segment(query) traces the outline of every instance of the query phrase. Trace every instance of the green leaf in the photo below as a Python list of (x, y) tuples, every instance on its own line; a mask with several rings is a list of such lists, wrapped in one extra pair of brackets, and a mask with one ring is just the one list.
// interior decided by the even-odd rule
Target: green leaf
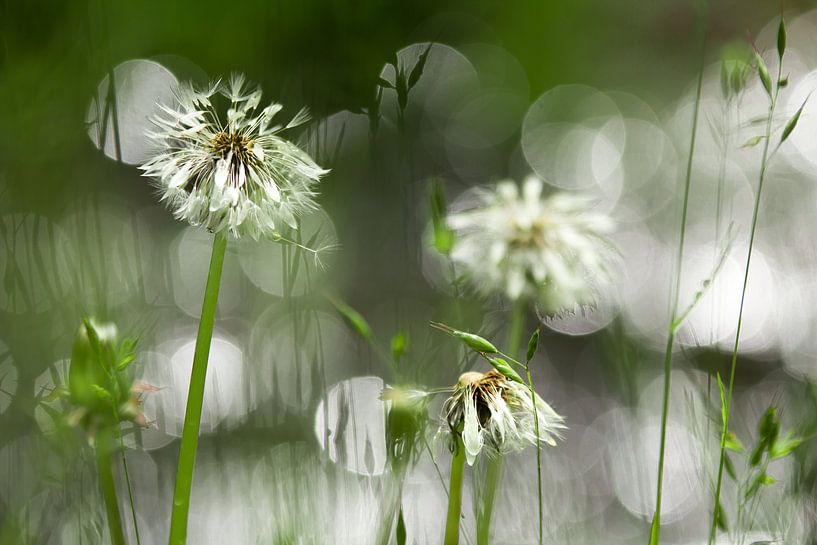
[(765, 63), (760, 55), (755, 51), (755, 59), (757, 66), (758, 74), (762, 84), (767, 93), (769, 97), (772, 97), (772, 81)]
[(135, 354), (131, 353), (125, 355), (121, 357), (117, 365), (117, 370), (122, 371), (126, 369), (135, 359)]
[(538, 327), (533, 333), (529, 339), (526, 357), (526, 361), (529, 362), (533, 359), (538, 347), (540, 331)]
[(725, 388), (719, 373), (716, 373), (717, 382), (719, 390), (720, 396), (721, 406), (722, 424), (728, 422), (728, 408), (726, 398)]
[(389, 88), (393, 89), (394, 88), (394, 84), (393, 84), (387, 80), (381, 77), (378, 80), (378, 86), (382, 88)]
[(329, 298), (330, 301), (336, 309), (341, 315), (351, 328), (355, 330), (360, 336), (366, 340), (371, 340), (372, 334), (371, 329), (368, 323), (362, 315), (341, 300), (333, 298)]
[(728, 532), (728, 525), (727, 520), (724, 509), (722, 504), (718, 500), (718, 504), (716, 508), (715, 518), (718, 529), (724, 532)]
[(776, 408), (774, 406), (770, 406), (761, 419), (758, 426), (759, 437), (760, 437), (759, 445), (761, 445), (770, 452), (773, 448), (778, 438), (780, 426)]
[(413, 68), (408, 81), (408, 88), (410, 89), (414, 87), (417, 83), (422, 75), (428, 56), (432, 47), (433, 43), (429, 43), (428, 47), (424, 51), (419, 57), (417, 62)]
[(789, 137), (794, 130), (801, 116), (803, 110), (806, 104), (807, 98), (793, 116), (789, 120), (786, 124), (783, 130), (780, 140), (781, 144)]
[(493, 367), (509, 379), (524, 385), (524, 383), (521, 377), (510, 365), (506, 360), (498, 357), (486, 356), (486, 358)]
[(724, 452), (724, 467), (729, 477), (733, 479), (733, 481), (737, 481), (737, 475), (733, 464), (731, 460), (728, 455)]
[(407, 534), (405, 524), (402, 507), (401, 507), (399, 511), (397, 525), (395, 534), (397, 545), (405, 545), (406, 543)]
[(399, 362), (402, 356), (405, 352), (408, 344), (408, 339), (406, 334), (402, 332), (399, 332), (393, 336), (391, 340), (391, 349), (392, 357), (395, 362)]
[(768, 486), (769, 486), (775, 483), (776, 481), (773, 477), (764, 472), (758, 478), (760, 481), (761, 485)]
[(787, 38), (784, 20), (781, 16), (777, 37), (777, 49), (779, 58), (781, 62), (786, 48), (786, 44)]
[(83, 322), (86, 334), (90, 345), (93, 351), (98, 355), (101, 351), (100, 344), (100, 340), (97, 332), (91, 321), (88, 317), (83, 317)]
[(739, 453), (745, 451), (744, 445), (742, 443), (737, 437), (734, 432), (730, 432), (726, 434), (725, 448), (731, 451)]
[(765, 137), (764, 135), (758, 135), (748, 139), (743, 145), (742, 147), (745, 148), (753, 147), (760, 143)]
[(787, 456), (803, 442), (803, 438), (793, 437), (789, 432), (783, 439), (776, 442), (773, 446), (770, 453), (773, 459), (779, 459)]
[(101, 399), (107, 401), (112, 399), (112, 395), (108, 390), (97, 384), (92, 384), (90, 387), (97, 396)]

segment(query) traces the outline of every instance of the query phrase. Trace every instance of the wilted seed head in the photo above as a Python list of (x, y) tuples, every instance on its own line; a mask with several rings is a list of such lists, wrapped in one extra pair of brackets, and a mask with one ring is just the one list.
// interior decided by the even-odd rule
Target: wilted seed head
[(543, 198), (543, 181), (531, 175), (520, 187), (512, 181), (501, 181), (495, 189), (481, 193), (478, 202), (467, 209), (449, 214), (447, 223), (454, 233), (454, 245), (451, 256), (465, 277), (479, 290), (487, 295), (500, 292), (513, 301), (524, 300), (537, 303), (547, 315), (595, 302), (595, 294), (592, 287), (609, 279), (605, 258), (611, 248), (604, 237), (612, 228), (612, 222), (605, 216), (591, 211), (587, 199), (561, 192)]
[[(282, 131), (306, 122), (309, 116), (304, 109), (285, 125), (272, 125), (273, 118), (283, 107), (274, 103), (258, 111), (261, 95), (260, 88), (248, 85), (243, 75), (233, 75), (226, 84), (218, 81), (201, 90), (188, 83), (180, 84), (174, 107), (162, 107), (163, 114), (152, 119), (157, 128), (147, 135), (157, 144), (156, 155), (140, 167), (145, 175), (154, 179), (161, 195), (176, 217), (217, 232), (228, 231), (234, 236), (275, 237), (284, 227), (297, 228), (297, 218), (316, 208), (314, 187), (325, 172), (299, 147), (278, 135)], [(220, 97), (230, 104), (220, 112), (216, 100)]]
[(564, 419), (536, 394), (535, 409), (530, 396), (530, 391), (523, 385), (508, 379), (498, 371), (492, 370), (486, 373), (466, 372), (460, 376), (451, 396), (445, 402), (443, 411), (449, 432), (462, 437), (468, 463), (472, 465), (483, 448), (491, 456), (517, 451), (530, 444), (536, 445), (535, 410), (538, 415), (539, 427), (539, 441), (555, 446), (555, 438), (559, 437), (559, 430), (564, 429)]

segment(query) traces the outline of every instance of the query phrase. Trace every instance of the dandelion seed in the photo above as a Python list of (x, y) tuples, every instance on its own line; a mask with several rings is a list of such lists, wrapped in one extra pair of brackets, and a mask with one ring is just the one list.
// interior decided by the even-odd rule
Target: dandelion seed
[(596, 298), (592, 286), (610, 279), (603, 257), (610, 247), (603, 237), (612, 229), (612, 223), (606, 216), (589, 211), (585, 198), (560, 192), (547, 198), (542, 197), (543, 181), (531, 175), (524, 182), (520, 191), (516, 183), (508, 180), (499, 183), (494, 191), (481, 193), (478, 206), (450, 214), (447, 219), (448, 226), (454, 231), (455, 244), (451, 256), (461, 271), (479, 290), (487, 294), (502, 292), (512, 301), (525, 300), (537, 303), (545, 314), (554, 314), (583, 305), (593, 305)]
[[(485, 373), (467, 372), (460, 376), (452, 396), (446, 400), (443, 410), (451, 434), (461, 434), (468, 464), (472, 465), (480, 453), (485, 451), (490, 457), (522, 450), (527, 445), (537, 445), (534, 410), (530, 392), (526, 386), (509, 380), (495, 369)], [(566, 428), (563, 417), (558, 414), (536, 394), (535, 398), (539, 424), (539, 440), (554, 447), (561, 430)]]
[[(145, 175), (154, 179), (163, 200), (178, 218), (194, 225), (201, 225), (214, 232), (228, 232), (237, 237), (247, 235), (253, 238), (280, 236), (282, 226), (297, 229), (297, 218), (317, 208), (315, 185), (327, 171), (319, 167), (308, 154), (291, 142), (279, 136), (280, 132), (302, 124), (310, 118), (304, 109), (285, 125), (273, 125), (273, 119), (283, 106), (274, 103), (258, 111), (262, 94), (260, 88), (248, 85), (243, 75), (233, 74), (227, 83), (219, 81), (212, 83), (205, 89), (196, 89), (190, 84), (182, 84), (177, 92), (176, 108), (162, 107), (163, 113), (152, 120), (157, 128), (147, 135), (159, 146), (156, 155), (140, 167)], [(216, 104), (220, 96), (230, 103), (225, 115), (219, 115)]]

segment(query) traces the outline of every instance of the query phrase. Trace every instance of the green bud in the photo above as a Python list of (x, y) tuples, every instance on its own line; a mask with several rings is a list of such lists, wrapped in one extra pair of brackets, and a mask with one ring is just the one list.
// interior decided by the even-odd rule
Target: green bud
[(755, 51), (755, 60), (757, 67), (758, 74), (762, 84), (767, 93), (770, 98), (773, 94), (772, 87), (772, 81), (766, 65), (761, 56)]
[(777, 47), (779, 59), (782, 61), (783, 56), (786, 48), (786, 44), (787, 38), (785, 25), (784, 20), (782, 16), (779, 25), (777, 40)]
[(469, 347), (477, 352), (490, 354), (497, 353), (498, 349), (494, 345), (484, 338), (477, 335), (461, 331), (455, 330), (452, 333), (453, 336), (461, 340)]
[(510, 365), (506, 360), (498, 357), (486, 356), (487, 359), (495, 369), (501, 373), (507, 378), (523, 385), (524, 383), (521, 377)]
[(530, 338), (528, 344), (526, 356), (526, 361), (529, 362), (533, 359), (538, 347), (539, 338), (540, 334), (540, 330), (537, 328), (533, 333)]

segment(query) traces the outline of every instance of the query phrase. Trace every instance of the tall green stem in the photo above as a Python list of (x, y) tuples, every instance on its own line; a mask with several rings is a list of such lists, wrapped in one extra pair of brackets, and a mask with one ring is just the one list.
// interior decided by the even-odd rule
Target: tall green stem
[[(502, 456), (498, 454), (496, 458), (488, 460), (488, 465), (486, 469), (485, 486), (482, 495), (482, 508), (479, 512), (477, 524), (477, 545), (488, 545), (490, 541), (490, 528), (493, 509), (502, 471)], [(524, 330), (525, 318), (525, 304), (521, 302), (515, 302), (511, 308), (510, 326), (507, 343), (507, 354), (516, 359), (519, 354)]]
[[(766, 126), (757, 193), (755, 198), (751, 225), (747, 256), (745, 266), (736, 332), (731, 358), (729, 385), (726, 400), (726, 410), (724, 414), (719, 453), (719, 461), (713, 509), (713, 513), (708, 543), (711, 545), (715, 540), (720, 509), (719, 509), (725, 459), (725, 447), (731, 409), (732, 398), (743, 316), (751, 262), (761, 199), (768, 163), (769, 144), (771, 137), (773, 118), (779, 92), (779, 82), (772, 97), (766, 121)], [(782, 70), (782, 58), (778, 65), (778, 73), (777, 82), (781, 80)]]
[(169, 545), (185, 545), (186, 541), (190, 498), (203, 402), (206, 375), (223, 263), (227, 243), (226, 234), (216, 234), (214, 238), (212, 252), (195, 349), (183, 429), (175, 487), (170, 528)]
[(112, 545), (125, 545), (125, 541), (121, 517), (117, 500), (115, 482), (112, 467), (112, 459), (114, 444), (113, 437), (110, 429), (103, 429), (97, 434), (95, 446), (98, 473), (100, 486), (106, 509), (108, 523)]
[(673, 348), (678, 325), (677, 320), (683, 264), (684, 251), (692, 168), (695, 148), (702, 89), (704, 57), (706, 47), (707, 7), (705, 2), (700, 11), (701, 52), (693, 114), (691, 134), (686, 169), (678, 251), (676, 257), (674, 283), (670, 286), (671, 296), (667, 341), (665, 351), (663, 370), (664, 375), (658, 470), (656, 490), (656, 505), (649, 540), (650, 545), (658, 545), (660, 541), (661, 510), (663, 486), (663, 478), (666, 447), (666, 436), (669, 408)]
[(459, 539), (459, 531), (461, 514), (462, 492), (462, 487), (465, 459), (465, 455), (464, 446), (460, 434), (454, 434), (456, 442), (455, 452), (453, 453), (451, 465), (451, 471), (449, 485), (449, 497), (444, 540), (444, 545), (458, 545)]
[(486, 469), (485, 486), (482, 496), (482, 509), (477, 522), (477, 545), (488, 545), (490, 542), (490, 529), (493, 507), (495, 503), (496, 494), (501, 477), (503, 458), (500, 454), (494, 458), (488, 460), (488, 465)]

